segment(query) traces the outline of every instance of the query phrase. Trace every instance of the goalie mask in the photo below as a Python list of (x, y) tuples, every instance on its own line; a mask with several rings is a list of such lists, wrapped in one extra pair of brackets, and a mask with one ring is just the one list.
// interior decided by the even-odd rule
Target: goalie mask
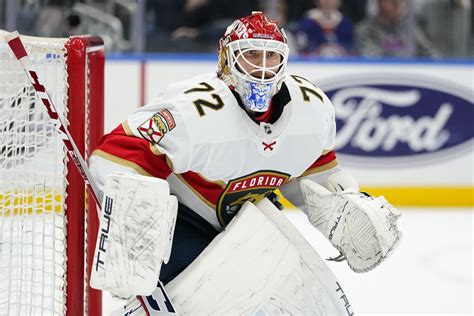
[(271, 99), (280, 89), (285, 73), (289, 50), (285, 33), (279, 29), (277, 23), (268, 19), (260, 12), (254, 12), (249, 16), (238, 19), (229, 26), (219, 42), (219, 52), (218, 75), (226, 84), (230, 86), (241, 96), (243, 103), (249, 110), (257, 112), (264, 112), (268, 110)]

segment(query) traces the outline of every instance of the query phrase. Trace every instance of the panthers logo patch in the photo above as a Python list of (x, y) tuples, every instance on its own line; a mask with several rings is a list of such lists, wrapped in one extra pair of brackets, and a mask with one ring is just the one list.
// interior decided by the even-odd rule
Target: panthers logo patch
[(253, 203), (257, 203), (276, 189), (287, 183), (290, 176), (291, 175), (275, 171), (259, 171), (246, 176), (245, 176), (229, 181), (226, 187), (219, 198), (217, 206), (217, 213), (220, 224), (223, 226), (227, 225), (238, 212), (242, 206), (247, 201)]
[(168, 110), (163, 110), (156, 113), (150, 118), (140, 125), (137, 129), (142, 137), (152, 143), (158, 144), (167, 132), (171, 131), (176, 125), (173, 117)]

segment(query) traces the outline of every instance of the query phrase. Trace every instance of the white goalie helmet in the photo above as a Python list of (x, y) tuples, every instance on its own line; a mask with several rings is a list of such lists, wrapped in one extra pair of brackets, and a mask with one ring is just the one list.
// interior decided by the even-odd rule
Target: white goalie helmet
[(271, 99), (280, 89), (285, 74), (289, 50), (286, 36), (283, 30), (279, 28), (276, 22), (272, 21), (259, 12), (253, 12), (250, 16), (238, 19), (229, 26), (219, 42), (219, 54), (218, 75), (228, 85), (241, 96), (244, 105), (250, 110), (256, 112), (264, 112), (268, 110)]

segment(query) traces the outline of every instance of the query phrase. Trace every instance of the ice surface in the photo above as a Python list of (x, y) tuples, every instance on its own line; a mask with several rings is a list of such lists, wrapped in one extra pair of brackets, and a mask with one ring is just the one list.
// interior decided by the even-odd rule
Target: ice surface
[[(456, 209), (436, 208), (429, 209), (413, 208), (400, 209), (403, 214), (399, 223), (403, 236), (399, 247), (392, 256), (373, 271), (359, 275), (351, 271), (346, 263), (328, 263), (340, 280), (356, 315), (444, 315), (470, 315), (474, 313), (473, 302), (474, 298), (473, 285), (474, 214), (473, 209)], [(303, 213), (291, 211), (287, 213), (291, 220), (317, 249), (323, 258), (333, 257), (339, 253), (306, 221)], [(103, 306), (104, 316), (116, 309), (120, 301), (112, 299), (106, 292)]]

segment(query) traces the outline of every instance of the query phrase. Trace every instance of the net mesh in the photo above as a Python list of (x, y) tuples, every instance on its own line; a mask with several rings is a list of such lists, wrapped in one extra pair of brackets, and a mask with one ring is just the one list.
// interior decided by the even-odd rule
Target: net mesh
[[(23, 71), (5, 43), (0, 32), (0, 314), (13, 315), (63, 315), (65, 311), (65, 278), (66, 266), (65, 243), (65, 195), (67, 185), (66, 152), (63, 144), (44, 110), (43, 106), (36, 96)], [(59, 114), (66, 118), (67, 90), (66, 53), (64, 49), (64, 41), (50, 41), (23, 42), (42, 81), (47, 88)]]

